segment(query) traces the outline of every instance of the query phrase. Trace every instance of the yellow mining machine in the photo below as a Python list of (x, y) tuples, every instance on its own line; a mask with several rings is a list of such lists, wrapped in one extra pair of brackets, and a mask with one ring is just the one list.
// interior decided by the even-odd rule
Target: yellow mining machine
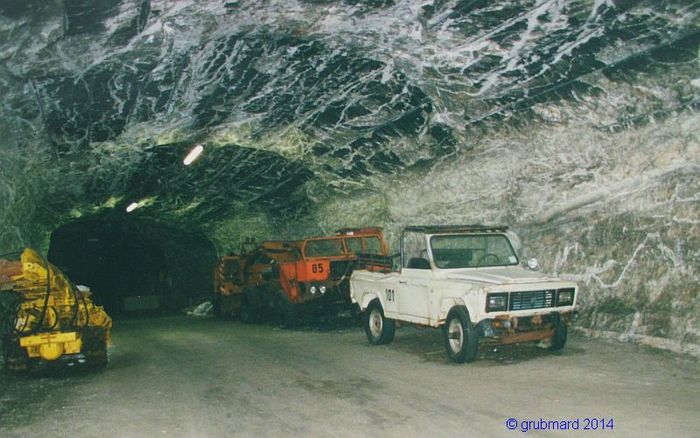
[(103, 309), (92, 302), (90, 290), (82, 286), (75, 286), (62, 272), (34, 250), (27, 248), (22, 253), (19, 261), (0, 259), (0, 295), (14, 294), (3, 337), (3, 352), (5, 368), (9, 370), (23, 370), (41, 368), (57, 363), (64, 363), (69, 366), (82, 364), (94, 367), (104, 367), (107, 362), (107, 346), (110, 342), (111, 319)]

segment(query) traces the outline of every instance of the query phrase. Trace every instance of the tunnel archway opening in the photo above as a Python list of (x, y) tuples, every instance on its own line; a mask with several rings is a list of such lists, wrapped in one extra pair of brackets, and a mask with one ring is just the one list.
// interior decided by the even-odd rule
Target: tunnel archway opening
[(72, 222), (61, 226), (51, 233), (48, 259), (66, 273), (74, 283), (90, 286), (96, 303), (104, 305), (108, 313), (114, 317), (127, 317), (135, 315), (152, 315), (173, 313), (210, 298), (212, 289), (212, 269), (217, 257), (215, 247), (206, 237), (168, 225), (148, 220), (128, 218), (130, 220), (91, 219)]

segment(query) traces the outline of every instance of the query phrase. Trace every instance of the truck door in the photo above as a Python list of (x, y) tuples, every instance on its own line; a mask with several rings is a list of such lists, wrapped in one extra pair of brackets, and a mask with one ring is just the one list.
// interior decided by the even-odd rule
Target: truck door
[(429, 323), (430, 307), (430, 287), (432, 272), (426, 249), (428, 243), (424, 233), (406, 232), (402, 237), (402, 267), (396, 287), (396, 292), (399, 311), (403, 318), (416, 323)]
[(425, 269), (403, 268), (396, 287), (396, 299), (399, 311), (404, 317), (409, 317), (411, 321), (421, 323), (428, 323), (429, 319), (429, 296), (430, 290), (429, 286), (431, 273), (430, 269)]

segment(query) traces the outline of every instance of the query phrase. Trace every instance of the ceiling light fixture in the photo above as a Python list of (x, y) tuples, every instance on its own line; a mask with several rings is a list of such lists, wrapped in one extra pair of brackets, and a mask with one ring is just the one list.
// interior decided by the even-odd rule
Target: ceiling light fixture
[(197, 144), (188, 154), (183, 161), (184, 165), (190, 165), (193, 161), (197, 159), (203, 151), (203, 147), (201, 144)]
[(126, 211), (129, 213), (133, 211), (140, 206), (139, 205), (137, 202), (133, 202), (126, 207)]

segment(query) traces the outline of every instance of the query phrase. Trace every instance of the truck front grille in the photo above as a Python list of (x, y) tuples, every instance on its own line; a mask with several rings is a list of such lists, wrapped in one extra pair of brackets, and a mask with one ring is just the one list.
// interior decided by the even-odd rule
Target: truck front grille
[(513, 311), (520, 310), (534, 309), (554, 307), (555, 303), (555, 290), (543, 290), (541, 291), (536, 291), (514, 292), (510, 294), (509, 310)]

